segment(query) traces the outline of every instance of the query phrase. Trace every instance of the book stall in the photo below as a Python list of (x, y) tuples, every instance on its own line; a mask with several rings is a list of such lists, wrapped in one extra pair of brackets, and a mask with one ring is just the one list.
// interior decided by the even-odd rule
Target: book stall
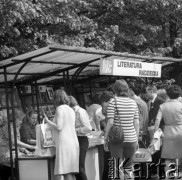
[[(92, 99), (97, 93), (103, 91), (107, 86), (113, 82), (120, 76), (156, 77), (160, 77), (161, 73), (161, 67), (176, 62), (180, 62), (180, 59), (162, 58), (142, 56), (130, 54), (91, 49), (74, 47), (63, 46), (56, 44), (2, 61), (0, 67), (0, 128), (7, 124), (8, 128), (9, 142), (9, 152), (8, 150), (9, 162), (7, 165), (11, 168), (11, 179), (16, 178), (18, 180), (56, 180), (54, 173), (55, 147), (49, 144), (48, 146), (42, 144), (42, 138), (49, 135), (41, 134), (41, 128), (47, 126), (43, 121), (42, 111), (45, 112), (49, 119), (52, 120), (55, 114), (54, 99), (54, 91), (63, 87), (68, 94), (75, 96), (78, 101), (80, 106), (86, 109), (91, 105)], [(17, 146), (17, 132), (15, 119), (17, 109), (24, 113), (30, 109), (35, 109), (38, 115), (38, 122), (36, 126), (36, 150), (28, 155), (19, 152)], [(101, 180), (103, 171), (103, 138), (100, 130), (96, 130), (89, 136), (89, 148), (86, 157), (86, 172), (89, 180)], [(12, 137), (12, 131), (14, 133), (14, 140)], [(13, 124), (13, 131), (10, 129)]]

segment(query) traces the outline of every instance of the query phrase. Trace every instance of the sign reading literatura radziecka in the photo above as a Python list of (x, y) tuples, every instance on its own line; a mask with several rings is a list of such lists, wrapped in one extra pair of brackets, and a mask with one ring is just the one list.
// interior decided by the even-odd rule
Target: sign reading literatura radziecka
[(161, 77), (161, 64), (149, 63), (141, 62), (116, 59), (102, 59), (100, 63), (100, 74), (103, 75), (109, 75), (124, 76), (128, 76), (145, 77), (154, 77), (158, 78)]

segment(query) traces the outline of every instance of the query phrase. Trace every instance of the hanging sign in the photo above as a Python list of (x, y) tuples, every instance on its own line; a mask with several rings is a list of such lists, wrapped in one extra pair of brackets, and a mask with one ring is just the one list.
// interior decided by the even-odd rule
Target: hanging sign
[(127, 76), (146, 77), (154, 77), (158, 78), (161, 77), (161, 64), (148, 63), (142, 62), (131, 61), (115, 59), (102, 59), (100, 63), (100, 74), (103, 75), (110, 75), (123, 76)]

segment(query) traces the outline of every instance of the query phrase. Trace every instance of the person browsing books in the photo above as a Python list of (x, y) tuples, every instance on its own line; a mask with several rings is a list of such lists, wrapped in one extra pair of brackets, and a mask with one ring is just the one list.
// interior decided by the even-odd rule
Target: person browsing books
[(78, 105), (77, 101), (73, 96), (69, 96), (70, 102), (70, 107), (72, 107), (75, 112), (76, 116), (76, 121), (75, 126), (78, 139), (80, 148), (79, 163), (79, 174), (76, 174), (76, 179), (79, 180), (87, 180), (87, 178), (85, 168), (85, 161), (86, 155), (88, 148), (89, 144), (88, 140), (87, 135), (89, 135), (92, 129), (92, 128), (89, 121), (89, 116), (86, 110), (82, 108)]
[[(138, 144), (139, 128), (139, 119), (138, 108), (136, 102), (132, 99), (128, 97), (128, 92), (129, 88), (127, 82), (123, 79), (120, 80), (116, 80), (115, 84), (114, 85), (114, 90), (116, 94), (116, 96), (109, 101), (109, 104), (107, 108), (107, 122), (105, 135), (104, 140), (104, 148), (107, 152), (110, 148), (111, 156), (111, 157), (115, 159), (116, 165), (116, 167), (120, 166), (122, 162), (124, 167), (120, 167), (123, 169), (125, 179), (129, 179), (134, 180), (133, 173), (133, 168), (134, 164), (133, 160), (136, 149)], [(118, 140), (116, 136), (114, 136), (115, 134), (114, 129), (120, 129), (116, 132), (119, 133), (123, 132), (122, 138), (124, 138)], [(123, 178), (120, 170), (116, 173), (121, 175), (117, 178)], [(112, 134), (113, 131), (113, 136)]]
[(45, 116), (45, 122), (47, 122), (54, 131), (55, 143), (56, 151), (55, 166), (54, 173), (57, 177), (57, 180), (75, 180), (75, 173), (79, 173), (79, 145), (75, 129), (75, 113), (73, 109), (68, 105), (69, 103), (69, 98), (64, 90), (60, 89), (62, 90), (56, 90), (55, 92), (54, 99), (56, 110), (55, 116), (53, 120), (53, 122), (48, 119), (46, 115)]

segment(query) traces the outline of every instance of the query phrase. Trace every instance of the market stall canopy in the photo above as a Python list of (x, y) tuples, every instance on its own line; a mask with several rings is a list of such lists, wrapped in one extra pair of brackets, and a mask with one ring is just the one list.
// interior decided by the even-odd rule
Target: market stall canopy
[(106, 58), (112, 59), (116, 58), (122, 60), (144, 62), (162, 64), (163, 67), (172, 64), (170, 63), (178, 62), (182, 61), (182, 59), (178, 59), (163, 57), (157, 57), (143, 56), (132, 54), (126, 53), (122, 53), (110, 51), (98, 50), (91, 48), (72, 47), (59, 45), (58, 43), (53, 45), (49, 46), (21, 55), (6, 60), (0, 61), (0, 83), (4, 83), (4, 73), (7, 72), (7, 81), (12, 82), (15, 80), (20, 83), (25, 83), (29, 82), (37, 81), (37, 83), (45, 82), (49, 82), (56, 79), (62, 79), (66, 76), (71, 79), (73, 77), (77, 75), (77, 78), (84, 78), (100, 74), (99, 73), (99, 67), (101, 59), (108, 59)]

